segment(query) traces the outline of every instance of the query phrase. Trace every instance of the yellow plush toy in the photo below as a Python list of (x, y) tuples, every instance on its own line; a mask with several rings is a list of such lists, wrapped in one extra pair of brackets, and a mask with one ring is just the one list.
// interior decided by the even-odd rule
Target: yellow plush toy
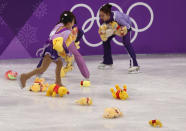
[[(59, 54), (63, 59), (64, 57), (65, 63), (66, 61), (66, 66), (64, 67), (62, 67), (60, 74), (62, 78), (66, 76), (66, 73), (73, 70), (73, 65), (72, 65), (74, 61), (74, 56), (73, 55), (71, 56), (66, 55), (66, 54), (67, 53), (63, 52)], [(79, 43), (81, 42), (76, 42), (75, 44), (77, 49), (79, 49), (80, 48)]]
[(39, 77), (35, 78), (34, 84), (30, 87), (30, 91), (37, 92), (45, 92), (46, 91), (48, 87), (48, 83), (45, 84), (44, 81), (45, 83), (45, 79), (43, 78), (37, 78)]
[(162, 122), (161, 124), (160, 120), (150, 120), (149, 123), (152, 127), (162, 127)]
[(78, 41), (79, 42), (75, 42), (75, 45), (77, 49), (80, 49), (80, 42)]
[(83, 87), (89, 87), (91, 84), (91, 82), (89, 81), (81, 81), (80, 85)]
[(116, 22), (114, 21), (110, 23), (109, 22), (108, 26), (113, 29), (114, 34), (121, 37), (126, 35), (128, 31), (126, 26), (121, 26)]
[[(62, 67), (60, 74), (62, 78), (66, 76), (66, 73), (73, 70), (73, 68), (74, 56), (73, 55), (71, 56), (66, 55), (66, 54), (67, 53), (63, 52), (59, 54), (65, 61), (66, 62), (66, 66), (64, 67)], [(79, 49), (80, 48), (79, 43), (79, 42), (74, 43), (76, 44), (76, 48)]]
[(65, 77), (67, 72), (72, 71), (73, 67), (74, 66), (65, 66), (67, 67), (62, 67), (60, 74), (62, 78)]
[(68, 92), (67, 88), (58, 86), (59, 85), (53, 84), (51, 85), (50, 85), (46, 93), (46, 96), (49, 96), (56, 97), (57, 93), (60, 97), (62, 97), (67, 94), (69, 94), (69, 90)]
[(120, 117), (123, 115), (121, 111), (117, 108), (106, 108), (104, 111), (103, 117), (106, 118), (110, 118), (108, 119)]
[(83, 97), (76, 101), (77, 104), (84, 105), (92, 105), (92, 98), (88, 97)]
[(128, 31), (126, 26), (118, 26), (116, 32), (115, 30), (115, 35), (120, 36), (121, 37), (126, 35)]
[(100, 34), (100, 37), (102, 41), (106, 41), (108, 38), (106, 35), (107, 26), (108, 25), (104, 24), (100, 26), (99, 29), (98, 33)]
[(127, 87), (128, 86), (124, 85), (122, 90), (119, 86), (120, 85), (115, 85), (116, 90), (115, 92), (113, 88), (110, 89), (110, 90), (112, 94), (112, 96), (116, 99), (126, 100), (129, 96), (128, 95), (127, 91)]
[(53, 49), (54, 49), (58, 52), (63, 52), (64, 51), (63, 46), (63, 37), (58, 37), (54, 39), (53, 40)]
[(67, 55), (64, 57), (66, 64), (67, 62), (66, 67), (62, 67), (60, 75), (62, 76), (60, 77), (65, 77), (66, 73), (70, 71), (72, 71), (73, 67), (72, 64), (74, 60), (74, 56), (69, 56)]
[(113, 21), (115, 22), (111, 22), (108, 24), (104, 24), (99, 27), (99, 31), (98, 32), (100, 35), (102, 41), (106, 41), (110, 36), (115, 35), (122, 37), (126, 35), (128, 31), (126, 26), (120, 26), (117, 22)]

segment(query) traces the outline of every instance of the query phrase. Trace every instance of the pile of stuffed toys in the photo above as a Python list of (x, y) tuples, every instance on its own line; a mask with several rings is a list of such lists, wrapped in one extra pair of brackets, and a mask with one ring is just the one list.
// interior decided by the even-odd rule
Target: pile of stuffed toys
[[(66, 95), (70, 94), (70, 93), (66, 87), (57, 85), (55, 84), (50, 84), (46, 83), (44, 78), (37, 78), (39, 77), (35, 78), (33, 85), (31, 85), (29, 90), (33, 92), (46, 92), (46, 96), (53, 97), (58, 97), (56, 96), (62, 97)], [(130, 97), (129, 96), (127, 92), (127, 86), (123, 84), (123, 88), (120, 88), (119, 85), (115, 85), (115, 89), (117, 90), (114, 90), (114, 88), (111, 88), (110, 91), (114, 99), (122, 100), (126, 100)], [(110, 107), (112, 108), (107, 108), (104, 110), (103, 117), (107, 119), (111, 119), (121, 117), (123, 116), (123, 113), (119, 110), (121, 109), (114, 107)], [(91, 106), (93, 103), (93, 101), (91, 97), (83, 97), (75, 101), (75, 103), (84, 106)], [(73, 69), (71, 62), (73, 60), (70, 58), (68, 58), (66, 67), (62, 69), (61, 73), (61, 77), (64, 77), (66, 73), (67, 72)], [(9, 80), (16, 80), (17, 78), (18, 73), (11, 70), (10, 70), (5, 73), (5, 78)], [(162, 122), (161, 124), (160, 120), (150, 120), (149, 123), (152, 127), (162, 127)], [(91, 85), (90, 81), (81, 81), (80, 84), (81, 87), (87, 87), (91, 86)], [(106, 34), (102, 33), (105, 34), (101, 37), (105, 40), (107, 36), (103, 36)], [(102, 28), (106, 28), (103, 24)], [(107, 31), (106, 35), (110, 34)], [(114, 22), (113, 25), (115, 24)], [(121, 28), (120, 31), (122, 30)]]
[[(29, 90), (33, 92), (46, 92), (46, 96), (53, 97), (62, 97), (66, 95), (70, 94), (70, 93), (66, 87), (57, 85), (55, 84), (51, 84), (45, 83), (45, 79), (37, 77), (34, 81), (33, 85), (32, 86), (31, 85)], [(107, 41), (108, 38), (113, 35), (120, 36), (124, 36), (126, 35), (128, 31), (126, 26), (121, 26), (116, 22), (111, 22), (107, 24), (102, 24), (99, 28), (98, 34), (99, 32), (102, 41)], [(115, 99), (122, 100), (126, 100), (130, 97), (129, 96), (127, 92), (127, 87), (125, 84), (122, 89), (121, 87), (120, 89), (119, 85), (115, 85), (115, 89), (113, 88), (110, 89), (111, 94), (112, 92), (112, 97)], [(61, 77), (65, 77), (67, 73), (68, 72), (73, 70), (73, 65), (74, 57), (72, 56), (68, 56), (64, 54), (60, 54), (64, 59), (66, 63), (66, 66), (62, 68), (60, 73)], [(123, 116), (123, 113), (119, 110), (121, 109), (114, 107), (110, 107), (112, 108), (107, 108), (104, 110), (103, 117), (109, 119), (117, 118)], [(91, 97), (83, 97), (75, 101), (75, 103), (84, 106), (91, 106), (93, 103), (93, 101)], [(5, 73), (5, 78), (9, 80), (16, 80), (17, 78), (18, 73), (11, 70), (10, 70)], [(162, 127), (162, 122), (161, 124), (160, 120), (150, 120), (149, 123), (152, 127)], [(87, 87), (91, 86), (91, 85), (90, 81), (81, 81), (80, 84), (81, 87)], [(78, 50), (80, 48), (79, 43), (80, 42), (75, 43), (75, 44)], [(78, 29), (74, 29), (73, 32), (76, 33)], [(57, 49), (58, 48), (57, 44), (53, 47)], [(63, 41), (63, 39), (59, 39), (57, 40)], [(70, 39), (76, 39), (76, 37), (72, 38)]]

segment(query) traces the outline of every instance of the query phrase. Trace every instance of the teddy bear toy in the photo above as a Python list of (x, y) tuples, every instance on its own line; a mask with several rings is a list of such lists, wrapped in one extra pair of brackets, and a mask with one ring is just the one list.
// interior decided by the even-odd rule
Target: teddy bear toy
[(150, 120), (149, 123), (152, 127), (162, 127), (162, 122), (161, 124), (160, 120)]
[(112, 94), (112, 96), (116, 99), (126, 100), (128, 98), (127, 87), (128, 86), (124, 85), (122, 90), (119, 86), (119, 85), (115, 85), (116, 91), (112, 88), (110, 90)]
[(39, 77), (35, 78), (34, 84), (30, 87), (30, 91), (37, 92), (45, 92), (46, 91), (48, 87), (48, 83), (45, 83), (44, 84), (45, 80), (44, 78), (37, 78)]
[(120, 26), (117, 22), (113, 21), (114, 22), (110, 22), (108, 25), (108, 29), (109, 28), (113, 30), (113, 34), (118, 36), (122, 37), (126, 35), (128, 31), (126, 26)]
[(5, 77), (9, 80), (16, 80), (17, 78), (18, 73), (11, 70), (9, 70), (5, 73)]
[(113, 21), (115, 22), (111, 22), (107, 24), (104, 24), (99, 27), (99, 31), (98, 32), (100, 35), (101, 40), (103, 41), (107, 41), (107, 40), (110, 36), (115, 35), (122, 37), (126, 35), (128, 31), (126, 26), (120, 26), (117, 22)]
[(126, 35), (128, 31), (126, 26), (119, 26), (119, 24), (114, 34), (121, 37)]
[(80, 82), (80, 86), (85, 87), (89, 87), (91, 84), (91, 82), (87, 80), (83, 81)]
[(121, 117), (123, 114), (118, 108), (111, 107), (113, 108), (106, 108), (104, 111), (103, 117), (106, 118), (110, 119), (115, 118)]
[(55, 97), (58, 95), (61, 97), (62, 97), (67, 94), (69, 94), (69, 91), (67, 90), (68, 89), (62, 86), (59, 86), (55, 84), (53, 84), (49, 86), (47, 92), (46, 91), (46, 96), (50, 96)]
[(88, 97), (83, 97), (76, 101), (77, 104), (84, 105), (92, 105), (92, 98)]

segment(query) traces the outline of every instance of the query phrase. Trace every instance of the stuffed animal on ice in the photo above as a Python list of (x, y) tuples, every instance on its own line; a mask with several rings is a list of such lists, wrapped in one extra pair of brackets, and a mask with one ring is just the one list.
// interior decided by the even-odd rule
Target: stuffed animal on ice
[(11, 70), (9, 70), (5, 73), (5, 77), (9, 80), (16, 80), (17, 78), (18, 73)]
[(111, 107), (113, 108), (106, 108), (104, 111), (103, 117), (105, 118), (109, 118), (109, 119), (113, 118), (117, 118), (122, 116), (123, 115), (121, 111), (117, 108)]
[(46, 93), (46, 96), (50, 96), (55, 97), (58, 95), (61, 97), (62, 97), (67, 94), (69, 94), (69, 90), (68, 92), (67, 88), (61, 86), (55, 85), (57, 84), (53, 84), (51, 85), (50, 85)]
[(99, 32), (100, 36), (100, 37), (102, 41), (107, 41), (107, 40), (110, 36), (115, 35), (122, 37), (126, 35), (128, 31), (126, 26), (121, 26), (116, 22), (109, 22), (111, 23), (101, 25), (99, 28), (98, 34)]
[(30, 91), (37, 92), (45, 92), (46, 91), (48, 87), (48, 83), (45, 83), (44, 84), (45, 80), (44, 78), (37, 78), (39, 77), (35, 78), (34, 84), (30, 87)]
[(112, 88), (110, 90), (112, 94), (112, 96), (116, 99), (126, 100), (128, 98), (127, 87), (128, 86), (124, 85), (122, 90), (119, 86), (119, 85), (115, 85), (116, 91)]
[(87, 80), (83, 81), (81, 81), (80, 84), (82, 87), (89, 87), (91, 84), (91, 82)]
[(84, 105), (92, 105), (92, 98), (88, 97), (83, 97), (76, 101), (77, 104)]
[(160, 120), (150, 120), (149, 123), (152, 127), (162, 127), (162, 122), (161, 124)]

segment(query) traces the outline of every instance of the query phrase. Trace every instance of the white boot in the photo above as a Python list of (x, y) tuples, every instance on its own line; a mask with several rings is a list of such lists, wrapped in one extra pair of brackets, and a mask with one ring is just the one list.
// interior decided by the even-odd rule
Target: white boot
[(130, 67), (128, 70), (128, 73), (139, 73), (140, 69), (140, 66), (132, 66), (134, 67)]
[(101, 62), (99, 66), (98, 64), (98, 69), (105, 70), (109, 70), (113, 69), (112, 63), (111, 65), (107, 65), (102, 63)]

